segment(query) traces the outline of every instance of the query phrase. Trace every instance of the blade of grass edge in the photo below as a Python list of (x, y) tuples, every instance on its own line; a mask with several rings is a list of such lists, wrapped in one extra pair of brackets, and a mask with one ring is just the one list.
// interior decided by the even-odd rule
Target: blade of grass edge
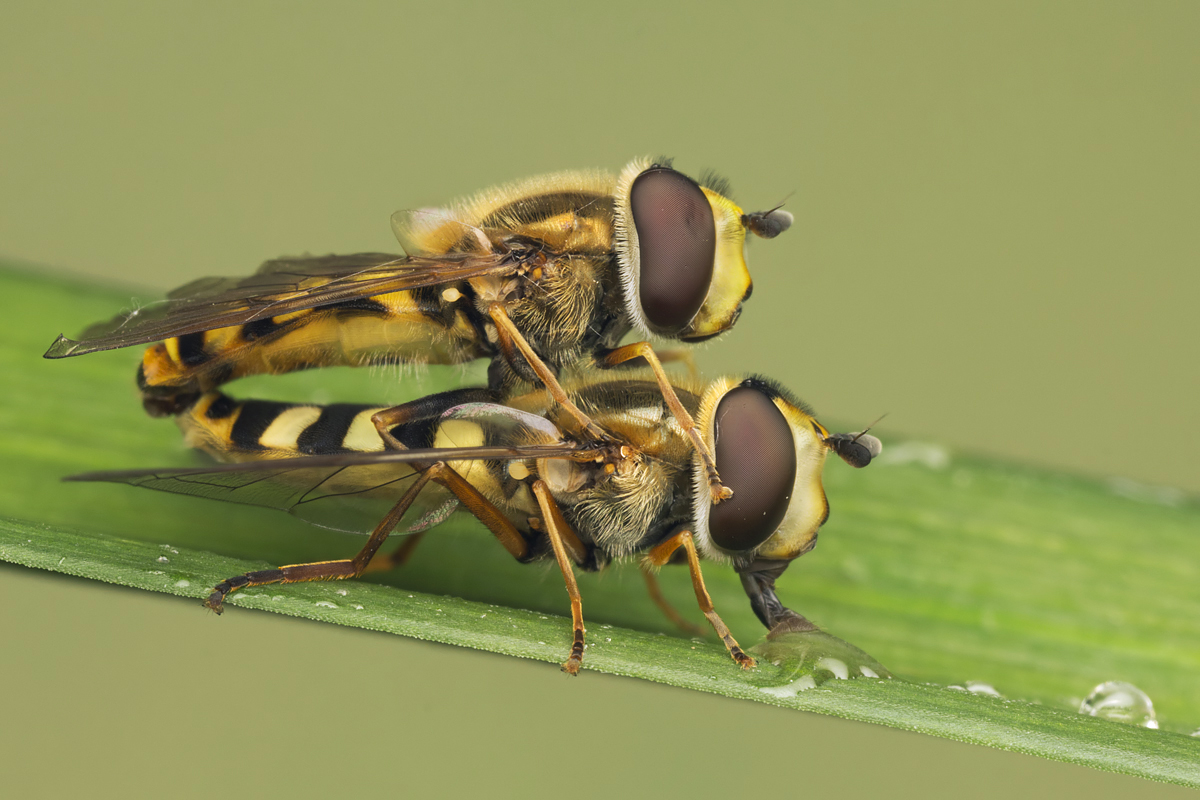
[[(606, 626), (593, 626), (585, 666), (592, 670), (903, 729), (1200, 789), (1200, 741), (1182, 735), (1122, 725), (1034, 705), (898, 680), (833, 680), (788, 698), (767, 694), (761, 688), (772, 666), (761, 664), (758, 680), (750, 681), (732, 666), (721, 646)], [(569, 622), (563, 617), (402, 590), (378, 584), (349, 582), (263, 587), (231, 600), (232, 605), (549, 662), (561, 661), (569, 646)], [(9, 519), (0, 519), (0, 561), (153, 591), (200, 599), (216, 579), (267, 566), (212, 554), (66, 530)]]

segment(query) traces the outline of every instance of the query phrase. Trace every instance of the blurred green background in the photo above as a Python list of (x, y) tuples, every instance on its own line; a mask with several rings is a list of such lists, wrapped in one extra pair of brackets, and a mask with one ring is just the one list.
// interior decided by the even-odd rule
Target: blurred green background
[[(393, 210), (439, 204), (495, 183), (562, 168), (621, 165), (637, 154), (671, 153), (687, 173), (711, 167), (732, 179), (735, 199), (750, 209), (786, 201), (798, 222), (784, 237), (752, 246), (756, 292), (736, 330), (699, 354), (704, 370), (763, 371), (783, 381), (830, 419), (864, 423), (888, 411), (884, 429), (1047, 466), (1194, 492), (1200, 488), (1195, 420), (1200, 197), (1200, 7), (1189, 3), (913, 4), (554, 4), (378, 4), (323, 8), (210, 2), (157, 5), (8, 4), (0, 30), (0, 256), (161, 290), (203, 274), (241, 274), (277, 254), (395, 249), (387, 219)], [(804, 773), (805, 787), (853, 788), (877, 775), (892, 794), (901, 775), (921, 794), (940, 769), (1006, 775), (1094, 795), (1158, 787), (1068, 766), (592, 675), (568, 685), (548, 667), (241, 613), (215, 624), (188, 605), (3, 569), (4, 684), (25, 687), (15, 702), (27, 718), (3, 759), (20, 752), (21, 776), (66, 783), (105, 762), (104, 782), (143, 768), (147, 785), (208, 794), (214, 782), (245, 787), (324, 786), (316, 772), (398, 789), (456, 785), (476, 773), (491, 792), (721, 789), (793, 786), (798, 773), (779, 769), (781, 748)], [(287, 660), (199, 660), (194, 653), (243, 648), (265, 636)], [(158, 722), (196, 719), (192, 737), (157, 737)], [(269, 705), (225, 734), (218, 719)], [(723, 754), (728, 767), (716, 778), (705, 771)], [(304, 695), (313, 710), (281, 706)], [(336, 712), (334, 697), (364, 704)], [(77, 738), (55, 738), (67, 722)]]

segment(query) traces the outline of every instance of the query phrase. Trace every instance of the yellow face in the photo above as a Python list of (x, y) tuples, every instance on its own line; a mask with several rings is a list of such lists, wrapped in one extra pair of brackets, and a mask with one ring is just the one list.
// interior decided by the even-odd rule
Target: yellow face
[(703, 304), (690, 323), (679, 335), (680, 339), (699, 341), (715, 336), (731, 328), (740, 314), (743, 302), (749, 297), (752, 283), (745, 256), (746, 230), (742, 220), (745, 215), (741, 208), (725, 197), (705, 188), (704, 192), (713, 211), (716, 230), (716, 246), (712, 280)]
[(777, 529), (756, 551), (756, 557), (775, 560), (792, 560), (813, 547), (819, 529), (828, 517), (829, 506), (822, 482), (823, 467), (829, 450), (822, 435), (816, 430), (825, 431), (809, 414), (780, 397), (775, 397), (775, 403), (788, 421), (793, 433), (796, 453), (796, 476), (787, 513)]

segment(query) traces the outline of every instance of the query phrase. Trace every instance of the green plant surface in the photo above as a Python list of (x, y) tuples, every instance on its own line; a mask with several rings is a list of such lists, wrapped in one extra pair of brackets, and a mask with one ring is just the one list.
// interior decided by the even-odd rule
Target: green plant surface
[[(825, 482), (833, 511), (817, 549), (793, 565), (779, 582), (780, 598), (835, 635), (868, 652), (899, 679), (828, 680), (804, 692), (796, 681), (813, 671), (794, 643), (759, 643), (760, 667), (750, 674), (736, 670), (717, 641), (681, 639), (645, 596), (640, 576), (630, 564), (580, 580), (590, 641), (584, 667), (938, 735), (1200, 787), (1200, 741), (1186, 735), (1200, 726), (1200, 699), (1193, 687), (1200, 659), (1200, 513), (1194, 501), (1174, 492), (1123, 482), (1106, 483), (949, 453), (932, 445), (901, 445), (884, 430), (885, 458), (862, 471), (831, 462)], [(54, 362), (40, 355), (60, 331), (69, 334), (128, 305), (129, 294), (8, 269), (0, 273), (6, 304), (0, 359), (10, 387), (0, 411), (4, 480), (0, 484), (0, 560), (147, 589), (200, 597), (221, 578), (264, 566), (349, 556), (362, 538), (315, 529), (276, 512), (99, 484), (62, 484), (59, 477), (89, 470), (196, 464), (170, 421), (149, 419), (141, 411), (132, 380), (139, 353), (119, 351)], [(553, 567), (516, 565), (471, 519), (442, 525), (402, 570), (356, 582), (261, 588), (232, 601), (232, 614), (255, 608), (550, 661), (564, 658), (570, 634), (562, 583)], [(392, 402), (482, 378), (476, 367), (466, 371), (334, 370), (244, 381), (230, 388), (235, 395), (294, 400)], [(1093, 686), (1108, 680), (1131, 681), (1153, 698), (1161, 731), (1084, 717), (1074, 711)], [(705, 576), (718, 610), (745, 645), (763, 636), (733, 572), (711, 565)], [(668, 569), (663, 587), (675, 605), (700, 622), (685, 570)], [(853, 661), (856, 651), (824, 637), (816, 649)], [(948, 687), (983, 681), (1004, 695), (999, 699)]]

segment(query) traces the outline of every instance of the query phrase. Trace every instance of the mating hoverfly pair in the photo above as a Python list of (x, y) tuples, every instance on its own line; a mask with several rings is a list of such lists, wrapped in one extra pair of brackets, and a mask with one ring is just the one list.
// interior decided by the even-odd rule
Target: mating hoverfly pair
[[(788, 229), (792, 217), (779, 209), (745, 214), (715, 179), (694, 181), (662, 161), (636, 160), (616, 176), (598, 172), (561, 173), (493, 190), (445, 209), (398, 213), (392, 223), (407, 255), (367, 254), (279, 259), (245, 279), (202, 279), (175, 291), (164, 301), (88, 329), (80, 342), (60, 337), (46, 354), (50, 359), (149, 343), (137, 376), (148, 413), (175, 417), (188, 443), (228, 463), (207, 468), (109, 472), (75, 476), (284, 509), (327, 527), (351, 530), (364, 513), (374, 524), (367, 543), (353, 559), (287, 566), (228, 578), (217, 585), (205, 604), (219, 613), (229, 593), (256, 585), (348, 578), (403, 561), (421, 534), (464, 506), (520, 561), (556, 559), (571, 599), (574, 639), (564, 670), (577, 673), (585, 650), (582, 607), (573, 569), (593, 570), (640, 552), (647, 570), (685, 555), (699, 605), (737, 663), (752, 666), (712, 606), (700, 572), (700, 556), (733, 565), (759, 618), (771, 630), (812, 626), (780, 602), (773, 585), (790, 561), (811, 549), (829, 512), (820, 475), (828, 451), (863, 467), (881, 450), (878, 440), (864, 434), (831, 434), (788, 392), (767, 379), (720, 379), (705, 386), (670, 378), (648, 342), (620, 345), (627, 333), (689, 342), (712, 338), (733, 326), (752, 287), (743, 252), (747, 232), (769, 239)], [(489, 387), (448, 391), (391, 408), (338, 404), (326, 406), (233, 400), (217, 390), (239, 376), (342, 364), (460, 363), (490, 358)], [(597, 373), (639, 358), (647, 362), (653, 380)], [(375, 556), (393, 530), (413, 535), (391, 556)]]

